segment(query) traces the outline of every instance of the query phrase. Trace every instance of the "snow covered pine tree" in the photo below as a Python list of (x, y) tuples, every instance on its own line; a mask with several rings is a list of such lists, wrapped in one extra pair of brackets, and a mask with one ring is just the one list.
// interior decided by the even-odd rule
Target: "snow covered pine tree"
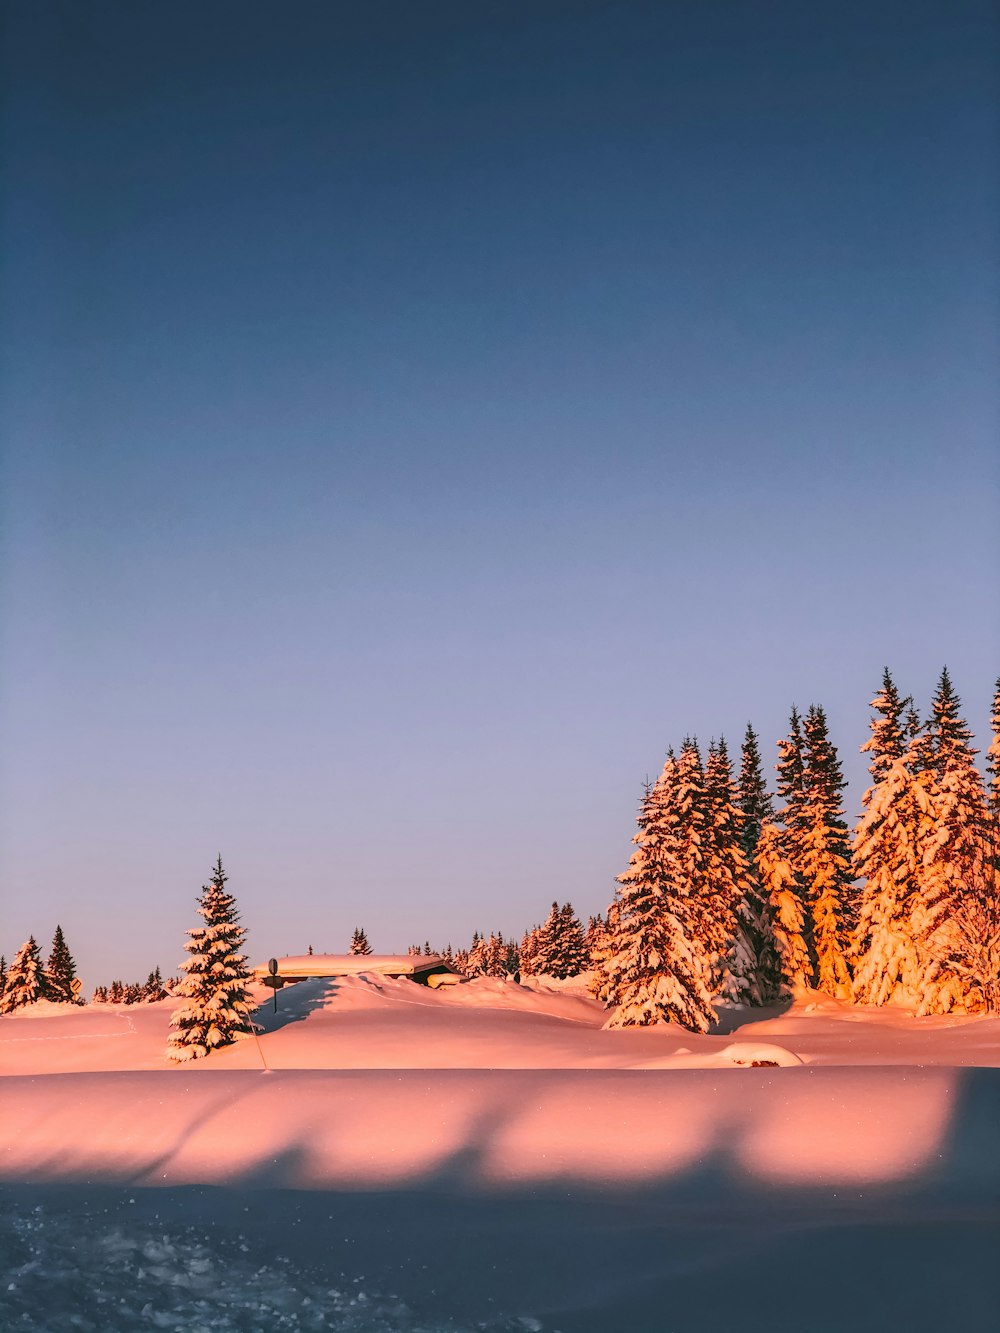
[(619, 877), (619, 893), (609, 909), (607, 955), (598, 962), (594, 992), (610, 1007), (616, 1007), (605, 1027), (642, 1026), (673, 1020), (692, 1031), (707, 1031), (715, 1016), (711, 1001), (711, 975), (714, 940), (706, 941), (704, 904), (694, 902), (686, 845), (685, 816), (693, 775), (700, 781), (700, 761), (689, 751), (683, 764), (670, 753), (658, 781), (644, 793), (629, 869)]
[(73, 982), (76, 978), (75, 963), (66, 944), (61, 926), (57, 925), (54, 934), (51, 951), (46, 967), (46, 975), (48, 998), (59, 1001), (74, 1002), (76, 998), (73, 989)]
[(188, 931), (189, 939), (185, 946), (190, 957), (182, 966), (184, 976), (175, 993), (183, 1002), (171, 1015), (170, 1024), (174, 1030), (169, 1039), (166, 1053), (170, 1059), (181, 1062), (207, 1055), (211, 1050), (231, 1043), (236, 1035), (250, 1030), (252, 1006), (247, 985), (250, 976), (242, 950), (246, 932), (240, 925), (234, 897), (225, 888), (227, 879), (219, 856), (209, 884), (203, 888), (198, 907), (205, 924)]
[(368, 956), (372, 954), (372, 949), (363, 928), (357, 927), (353, 932), (349, 952), (352, 956)]
[(39, 948), (33, 936), (28, 939), (19, 949), (9, 967), (0, 1006), (0, 1013), (11, 1013), (24, 1006), (48, 997), (47, 981)]

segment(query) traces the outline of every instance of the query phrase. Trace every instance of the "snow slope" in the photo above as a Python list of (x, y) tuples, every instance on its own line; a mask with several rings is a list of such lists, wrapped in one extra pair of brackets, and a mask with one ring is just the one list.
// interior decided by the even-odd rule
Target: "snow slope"
[(795, 1330), (987, 1328), (995, 1315), (994, 1263), (1000, 1223), (1000, 1022), (984, 1019), (916, 1019), (900, 1011), (861, 1011), (812, 995), (783, 1012), (727, 1011), (717, 1033), (701, 1038), (677, 1029), (603, 1031), (604, 1012), (580, 986), (515, 985), (487, 979), (439, 993), (384, 977), (302, 983), (261, 1006), (261, 1036), (179, 1069), (161, 1059), (170, 1005), (80, 1008), (42, 1005), (0, 1021), (0, 1255), (0, 1327), (40, 1329), (262, 1329), (596, 1331)]

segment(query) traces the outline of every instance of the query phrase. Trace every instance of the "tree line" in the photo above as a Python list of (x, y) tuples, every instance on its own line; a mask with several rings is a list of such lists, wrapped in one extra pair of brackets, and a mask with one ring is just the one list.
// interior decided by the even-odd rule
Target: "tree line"
[(910, 696), (902, 697), (886, 668), (863, 750), (869, 755), (871, 780), (852, 834), (841, 802), (845, 783), (823, 709), (792, 710), (788, 737), (778, 743), (777, 809), (763, 779), (757, 736), (748, 725), (736, 777), (723, 741), (710, 746), (704, 763), (696, 741), (688, 738), (643, 793), (630, 865), (620, 879), (594, 959), (596, 992), (613, 1011), (609, 1027), (675, 1021), (696, 1032), (709, 1029), (719, 1001), (761, 1006), (809, 986), (840, 999), (875, 1005), (902, 1003), (922, 1014), (1000, 1010), (1000, 837), (1000, 680), (995, 689), (985, 783), (975, 763), (976, 750), (947, 670), (942, 672), (926, 720), (921, 720)]

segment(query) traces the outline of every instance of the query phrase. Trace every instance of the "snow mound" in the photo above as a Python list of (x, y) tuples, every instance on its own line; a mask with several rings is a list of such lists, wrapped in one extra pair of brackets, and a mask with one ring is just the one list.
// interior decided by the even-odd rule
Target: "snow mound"
[(791, 1067), (803, 1065), (804, 1061), (798, 1056), (784, 1047), (768, 1043), (733, 1043), (714, 1054), (716, 1060), (746, 1067), (765, 1066)]

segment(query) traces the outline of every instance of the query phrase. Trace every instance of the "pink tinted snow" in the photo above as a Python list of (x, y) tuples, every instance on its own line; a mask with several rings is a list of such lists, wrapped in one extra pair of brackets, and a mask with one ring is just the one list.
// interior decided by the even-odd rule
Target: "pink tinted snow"
[[(153, 1184), (258, 1182), (278, 1185), (376, 1187), (447, 1178), (494, 1187), (544, 1181), (649, 1182), (716, 1165), (722, 1171), (777, 1183), (856, 1185), (907, 1178), (933, 1164), (947, 1135), (961, 1076), (954, 1065), (1000, 1065), (1000, 1022), (986, 1019), (916, 1019), (900, 1011), (858, 1010), (815, 996), (773, 1016), (728, 1012), (723, 1035), (699, 1037), (675, 1027), (605, 1032), (603, 1009), (579, 986), (525, 986), (485, 979), (438, 993), (402, 980), (363, 977), (304, 982), (281, 993), (275, 1015), (268, 1000), (257, 1013), (264, 1032), (180, 1069), (162, 1058), (172, 1001), (136, 1006), (54, 1006), (0, 1019), (0, 1063), (4, 1129), (0, 1178), (7, 1180), (105, 1178)], [(982, 1146), (983, 1169), (1000, 1172), (996, 1143)]]

